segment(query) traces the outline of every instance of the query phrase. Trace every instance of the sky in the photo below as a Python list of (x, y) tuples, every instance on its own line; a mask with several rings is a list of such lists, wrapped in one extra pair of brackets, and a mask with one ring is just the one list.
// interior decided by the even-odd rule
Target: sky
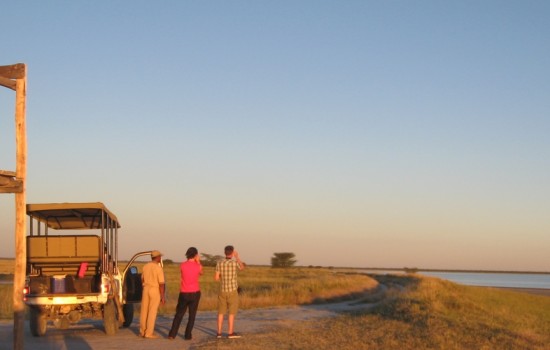
[[(550, 271), (550, 136), (550, 1), (404, 1), (309, 1), (34, 1), (9, 2), (2, 6), (0, 65), (27, 64), (28, 203), (102, 202), (120, 219), (120, 257), (128, 258), (138, 251), (157, 249), (174, 261), (182, 261), (190, 245), (207, 254), (223, 254), (223, 246), (232, 244), (248, 264), (269, 264), (274, 252), (295, 252), (298, 265), (316, 266)], [(14, 91), (0, 87), (0, 169), (15, 171)], [(0, 199), (0, 256), (14, 257), (14, 194), (1, 194)]]

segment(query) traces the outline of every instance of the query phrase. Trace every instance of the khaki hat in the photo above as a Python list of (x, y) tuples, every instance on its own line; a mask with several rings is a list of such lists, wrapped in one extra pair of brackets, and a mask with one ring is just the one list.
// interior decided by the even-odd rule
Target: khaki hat
[(153, 250), (151, 253), (151, 258), (154, 258), (159, 256), (163, 256), (163, 255), (160, 251), (156, 250)]

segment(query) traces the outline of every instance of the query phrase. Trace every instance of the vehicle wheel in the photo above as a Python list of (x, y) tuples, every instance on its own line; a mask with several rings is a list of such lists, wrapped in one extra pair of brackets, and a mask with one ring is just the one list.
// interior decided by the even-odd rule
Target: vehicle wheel
[(116, 334), (119, 326), (117, 316), (117, 309), (115, 304), (113, 300), (108, 300), (104, 306), (103, 315), (103, 322), (106, 335), (112, 335)]
[(46, 332), (47, 326), (47, 321), (46, 317), (39, 308), (31, 307), (30, 310), (30, 329), (33, 336), (37, 337), (44, 336)]
[(124, 304), (123, 307), (124, 322), (123, 325), (125, 327), (129, 327), (131, 324), (133, 320), (134, 316), (134, 305), (132, 304)]

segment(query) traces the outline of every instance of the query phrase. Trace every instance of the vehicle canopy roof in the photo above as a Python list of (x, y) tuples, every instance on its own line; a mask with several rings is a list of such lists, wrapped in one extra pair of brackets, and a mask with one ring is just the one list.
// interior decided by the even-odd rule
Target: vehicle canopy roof
[[(26, 209), (29, 216), (45, 224), (50, 228), (55, 229), (67, 230), (92, 229), (99, 229), (108, 227), (119, 228), (121, 227), (116, 216), (106, 208), (104, 204), (99, 202), (93, 202), (91, 203), (56, 203), (34, 204), (27, 204)], [(104, 216), (105, 220), (101, 220)]]

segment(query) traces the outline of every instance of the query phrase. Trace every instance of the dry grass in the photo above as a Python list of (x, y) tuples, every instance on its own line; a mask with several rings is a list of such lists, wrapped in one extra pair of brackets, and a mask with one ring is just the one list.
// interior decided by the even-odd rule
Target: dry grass
[(287, 327), (260, 334), (248, 335), (237, 342), (210, 342), (204, 345), (203, 349), (238, 349), (242, 350), (275, 348), (280, 349), (354, 349), (383, 350), (432, 349), (458, 350), (475, 349), (541, 349), (550, 349), (550, 298), (546, 296), (537, 296), (516, 292), (494, 289), (462, 286), (449, 282), (436, 279), (399, 276), (397, 277), (379, 277), (380, 282), (391, 287), (383, 301), (369, 313), (349, 314), (321, 321), (297, 322)]
[[(11, 284), (0, 284), (0, 319), (13, 317), (13, 289)], [(14, 259), (8, 259), (0, 258), (0, 282), (5, 280), (9, 281), (13, 281), (14, 263)]]
[(14, 259), (12, 259), (0, 258), (0, 274), (13, 274), (14, 270), (14, 263), (15, 263)]
[[(550, 349), (550, 297), (489, 288), (468, 287), (437, 279), (411, 276), (373, 276), (374, 279), (364, 275), (338, 273), (328, 269), (316, 269), (300, 268), (284, 270), (265, 267), (251, 267), (241, 273), (239, 279), (244, 290), (241, 300), (243, 308), (311, 303), (350, 298), (375, 287), (380, 282), (389, 288), (384, 295), (374, 300), (381, 302), (367, 312), (342, 315), (328, 319), (285, 323), (280, 328), (258, 334), (248, 334), (243, 338), (236, 341), (211, 341), (196, 346), (203, 349), (237, 349), (241, 350), (260, 349), (365, 349), (369, 350), (446, 349), (453, 350), (482, 349), (537, 350)], [(214, 281), (214, 268), (206, 268), (201, 281), (203, 296), (200, 306), (201, 310), (215, 310), (218, 283)], [(173, 314), (178, 295), (179, 275), (178, 264), (165, 266), (169, 302), (159, 311), (168, 315)], [(11, 286), (0, 285), (0, 315), (11, 317)]]
[[(351, 298), (367, 289), (375, 288), (378, 283), (367, 275), (338, 273), (329, 269), (298, 268), (286, 269), (273, 269), (269, 267), (247, 267), (247, 268), (239, 273), (239, 283), (243, 291), (240, 298), (240, 308), (245, 309), (264, 307), (290, 305), (325, 302), (331, 300)], [(167, 303), (159, 308), (159, 315), (174, 315), (179, 293), (180, 276), (179, 264), (172, 264), (164, 266), (167, 290)], [(203, 275), (200, 280), (202, 294), (199, 311), (216, 310), (219, 283), (214, 280), (215, 268), (205, 266)], [(12, 304), (12, 285), (0, 285), (0, 297), (5, 295), (5, 298), (0, 299), (0, 318), (9, 318), (13, 317)], [(139, 262), (135, 265), (141, 270), (145, 262)], [(119, 266), (123, 268), (127, 265), (123, 263)], [(135, 309), (139, 315), (139, 307)]]
[(11, 285), (4, 285), (0, 284), (0, 319), (4, 319), (13, 318), (13, 289)]
[[(248, 267), (239, 273), (239, 284), (243, 290), (239, 301), (241, 309), (249, 309), (263, 307), (315, 303), (352, 297), (369, 289), (375, 288), (379, 283), (366, 275), (337, 273), (332, 270), (326, 269), (301, 268), (283, 269), (273, 269), (269, 267)], [(200, 282), (202, 295), (199, 310), (215, 310), (217, 306), (217, 295), (220, 284), (214, 280), (214, 267), (205, 267)], [(179, 292), (179, 264), (165, 266), (165, 273), (167, 284), (167, 304), (159, 309), (160, 313), (170, 314), (174, 312)]]

